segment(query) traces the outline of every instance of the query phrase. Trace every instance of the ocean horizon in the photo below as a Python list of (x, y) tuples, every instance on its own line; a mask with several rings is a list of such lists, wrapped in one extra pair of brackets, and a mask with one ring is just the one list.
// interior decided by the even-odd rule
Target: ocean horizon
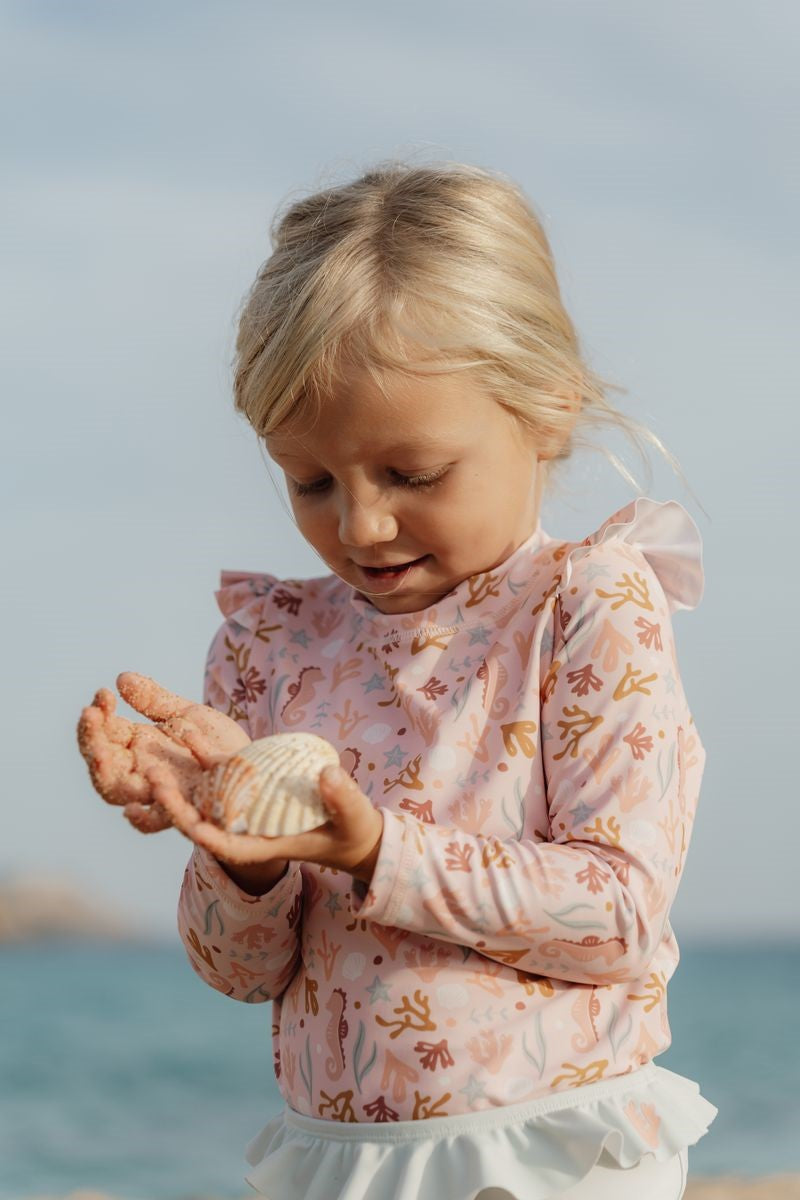
[[(271, 1069), (270, 1005), (242, 1005), (213, 991), (196, 976), (177, 937), (173, 943), (30, 943), (0, 946), (0, 974), (7, 1035), (0, 1047), (0, 1200), (15, 1200), (82, 1189), (111, 1193), (126, 1200), (181, 1200), (213, 1194), (223, 1200), (237, 1200), (246, 1194), (244, 1146), (284, 1106)], [(693, 943), (682, 947), (682, 958), (668, 991), (673, 1044), (656, 1062), (697, 1081), (703, 1094), (721, 1110), (706, 1136), (690, 1152), (690, 1175), (736, 1174), (753, 1176), (800, 1170), (800, 1044), (796, 1036), (796, 1012), (800, 967), (800, 946), (795, 943), (734, 945)]]

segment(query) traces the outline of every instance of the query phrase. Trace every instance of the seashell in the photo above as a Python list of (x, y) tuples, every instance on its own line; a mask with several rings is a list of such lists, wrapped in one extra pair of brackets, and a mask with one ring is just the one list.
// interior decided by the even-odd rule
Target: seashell
[(209, 770), (204, 776), (194, 796), (194, 803), (204, 819), (211, 821), (230, 833), (247, 833), (273, 837), (298, 834), (323, 824), (330, 817), (321, 800), (317, 785), (320, 772), (327, 764), (339, 765), (339, 755), (331, 743), (313, 734), (302, 731), (278, 734), (253, 741), (225, 762)]

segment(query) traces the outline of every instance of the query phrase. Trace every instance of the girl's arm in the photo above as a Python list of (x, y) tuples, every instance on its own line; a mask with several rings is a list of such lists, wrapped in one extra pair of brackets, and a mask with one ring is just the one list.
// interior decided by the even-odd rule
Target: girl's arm
[[(245, 1002), (261, 1002), (278, 997), (289, 984), (299, 962), (299, 938), (302, 910), (302, 875), (298, 864), (284, 860), (250, 865), (222, 863), (203, 847), (196, 845), (185, 870), (177, 911), (178, 929), (193, 968), (205, 982), (224, 994)], [(204, 702), (231, 717), (251, 736), (242, 677), (249, 668), (254, 636), (231, 618), (221, 626), (211, 643), (207, 660), (204, 685)]]
[(295, 863), (283, 864), (284, 873), (263, 895), (252, 895), (234, 882), (229, 873), (251, 869), (224, 865), (205, 849), (196, 845), (184, 874), (178, 907), (178, 929), (193, 969), (209, 985), (224, 994), (248, 1003), (258, 1003), (279, 997), (293, 978), (299, 959), (299, 931), (302, 908), (302, 875)]
[(575, 563), (568, 591), (555, 600), (553, 662), (543, 664), (540, 696), (531, 696), (531, 717), (542, 713), (536, 753), (542, 753), (549, 814), (545, 840), (505, 840), (422, 823), (409, 814), (384, 811), (383, 839), (370, 886), (355, 886), (351, 905), (360, 917), (461, 944), (524, 972), (595, 985), (641, 978), (668, 929), (668, 915), (684, 866), (706, 756), (680, 685), (668, 602), (654, 569), (639, 549), (611, 540), (595, 545)]

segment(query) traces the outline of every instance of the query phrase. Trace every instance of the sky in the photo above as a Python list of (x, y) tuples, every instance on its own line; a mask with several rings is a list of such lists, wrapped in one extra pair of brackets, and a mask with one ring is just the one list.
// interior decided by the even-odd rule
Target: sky
[[(408, 0), (401, 6), (354, 0), (327, 3), (49, 2), (0, 3), (2, 163), (2, 463), (4, 685), (0, 694), (4, 771), (0, 874), (72, 880), (96, 903), (160, 937), (175, 937), (175, 907), (190, 843), (175, 830), (145, 838), (93, 792), (74, 738), (80, 708), (124, 669), (150, 674), (177, 693), (200, 699), (206, 649), (221, 619), (213, 596), (222, 568), (294, 577), (326, 573), (289, 518), (282, 484), (230, 400), (236, 313), (269, 248), (268, 225), (277, 206), (391, 158), (463, 161), (500, 171), (520, 183), (542, 219), (555, 254), (562, 293), (594, 370), (626, 389), (610, 401), (652, 430), (679, 460), (689, 488), (653, 449), (651, 481), (628, 440), (598, 434), (656, 499), (677, 499), (693, 515), (704, 540), (705, 593), (699, 608), (673, 617), (682, 681), (708, 755), (697, 821), (672, 919), (679, 939), (770, 939), (797, 935), (796, 760), (798, 435), (797, 373), (798, 47), (800, 8), (786, 2), (591, 0)], [(597, 450), (575, 454), (557, 497), (544, 499), (542, 526), (554, 537), (581, 540), (636, 494)]]

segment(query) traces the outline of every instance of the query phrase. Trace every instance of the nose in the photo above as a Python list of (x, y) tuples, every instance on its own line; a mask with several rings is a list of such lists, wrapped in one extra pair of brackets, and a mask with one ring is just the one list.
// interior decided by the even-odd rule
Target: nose
[(342, 495), (339, 516), (338, 535), (341, 544), (348, 547), (361, 549), (381, 543), (393, 541), (397, 537), (398, 525), (396, 518), (387, 505), (385, 498), (379, 498), (371, 502), (366, 502), (351, 494)]

